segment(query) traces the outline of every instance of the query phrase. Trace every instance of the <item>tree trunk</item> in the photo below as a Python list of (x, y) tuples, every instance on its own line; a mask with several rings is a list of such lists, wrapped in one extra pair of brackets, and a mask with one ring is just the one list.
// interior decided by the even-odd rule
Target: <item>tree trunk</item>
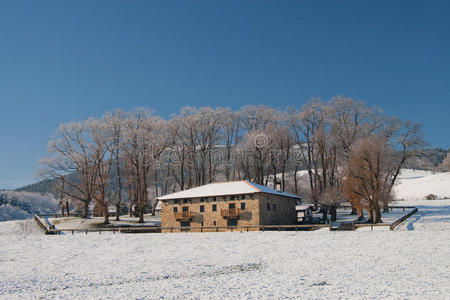
[(144, 223), (144, 209), (145, 208), (141, 207), (139, 209), (139, 219), (138, 223)]
[(84, 205), (83, 216), (81, 217), (85, 218), (88, 218), (89, 216), (89, 206), (90, 202), (89, 201), (85, 201), (84, 203), (83, 201), (83, 207)]
[(70, 216), (69, 207), (69, 201), (66, 201), (66, 216), (69, 217)]
[(333, 206), (330, 206), (329, 210), (331, 217), (331, 221), (333, 221), (333, 222), (337, 220), (337, 213), (336, 206), (332, 205)]
[(358, 208), (360, 209), (357, 209), (357, 215), (359, 216), (356, 221), (360, 221), (364, 220), (364, 212), (362, 208)]
[(105, 225), (110, 224), (109, 219), (109, 206), (106, 204), (104, 204), (103, 207), (103, 212), (104, 220), (103, 224)]
[(120, 215), (119, 217), (120, 213), (120, 203), (117, 203), (116, 206), (116, 221), (120, 221)]
[(383, 223), (382, 219), (381, 218), (381, 213), (379, 205), (375, 205), (374, 207), (373, 218), (373, 223)]

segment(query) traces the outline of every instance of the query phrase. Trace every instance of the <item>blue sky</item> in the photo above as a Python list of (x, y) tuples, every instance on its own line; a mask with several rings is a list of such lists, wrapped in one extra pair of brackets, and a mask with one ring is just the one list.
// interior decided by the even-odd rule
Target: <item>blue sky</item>
[(46, 156), (47, 142), (61, 122), (84, 119), (117, 108), (128, 109), (139, 106), (150, 107), (166, 118), (183, 106), (224, 106), (236, 108), (249, 104), (261, 104), (281, 107), (300, 106), (312, 97), (328, 98), (338, 95), (364, 100), (370, 105), (378, 105), (389, 115), (424, 123), (424, 132), (431, 146), (449, 148), (450, 76), (450, 1), (444, 1), (212, 1), (35, 1), (0, 1), (0, 188), (12, 188), (36, 181), (34, 175), (39, 166), (37, 160)]

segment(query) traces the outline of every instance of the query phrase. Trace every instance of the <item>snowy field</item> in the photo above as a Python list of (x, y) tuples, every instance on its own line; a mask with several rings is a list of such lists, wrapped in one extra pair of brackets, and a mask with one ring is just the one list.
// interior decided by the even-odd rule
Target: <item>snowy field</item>
[(419, 212), (394, 231), (377, 231), (331, 232), (324, 230), (309, 232), (193, 233), (167, 234), (103, 234), (42, 236), (31, 221), (0, 222), (0, 298), (11, 299), (53, 299), (84, 298), (89, 299), (224, 298), (260, 298), (346, 299), (350, 298), (369, 299), (450, 299), (450, 200), (419, 201)]
[[(326, 229), (310, 232), (189, 233), (159, 234), (120, 234), (96, 233), (54, 236), (43, 236), (33, 220), (0, 222), (0, 299), (158, 299), (191, 298), (276, 299), (280, 298), (327, 299), (450, 299), (450, 200), (415, 200), (431, 192), (443, 198), (450, 195), (450, 173), (434, 173), (422, 171), (404, 170), (396, 190), (397, 196), (406, 200), (393, 204), (401, 206), (417, 205), (420, 211), (392, 232), (385, 228), (373, 231), (361, 229), (354, 232), (330, 232)], [(391, 216), (386, 214), (384, 220), (390, 222)]]
[(399, 177), (399, 183), (395, 188), (395, 194), (397, 199), (412, 200), (424, 199), (428, 194), (434, 194), (440, 198), (446, 198), (450, 199), (450, 172), (443, 173), (428, 171), (405, 169), (403, 169)]

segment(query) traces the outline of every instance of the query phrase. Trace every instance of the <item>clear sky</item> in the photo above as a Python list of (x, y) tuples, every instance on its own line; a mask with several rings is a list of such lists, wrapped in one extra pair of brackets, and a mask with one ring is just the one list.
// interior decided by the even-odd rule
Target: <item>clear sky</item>
[(228, 106), (236, 109), (247, 104), (261, 104), (281, 107), (300, 106), (312, 97), (326, 99), (338, 95), (355, 98), (380, 107), (389, 115), (422, 122), (427, 140), (435, 147), (450, 148), (450, 1), (244, 1), (217, 0), (201, 1), (60, 1), (41, 1), (1, 0), (0, 5), (0, 188), (13, 188), (36, 181), (34, 175), (39, 166), (37, 160), (47, 155), (47, 142), (60, 123), (102, 115), (105, 111), (117, 108), (128, 109), (139, 106), (149, 107), (166, 118), (183, 106)]

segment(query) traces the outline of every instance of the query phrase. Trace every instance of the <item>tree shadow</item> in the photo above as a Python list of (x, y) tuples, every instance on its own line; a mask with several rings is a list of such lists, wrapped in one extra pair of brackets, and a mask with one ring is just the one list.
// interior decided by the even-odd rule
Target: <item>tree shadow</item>
[(450, 219), (450, 205), (444, 205), (442, 206), (417, 206), (418, 212), (414, 215), (414, 219), (408, 222), (406, 227), (408, 231), (412, 231), (416, 229), (415, 224), (419, 221), (424, 217), (430, 217), (430, 223), (438, 223), (443, 222), (447, 223)]

